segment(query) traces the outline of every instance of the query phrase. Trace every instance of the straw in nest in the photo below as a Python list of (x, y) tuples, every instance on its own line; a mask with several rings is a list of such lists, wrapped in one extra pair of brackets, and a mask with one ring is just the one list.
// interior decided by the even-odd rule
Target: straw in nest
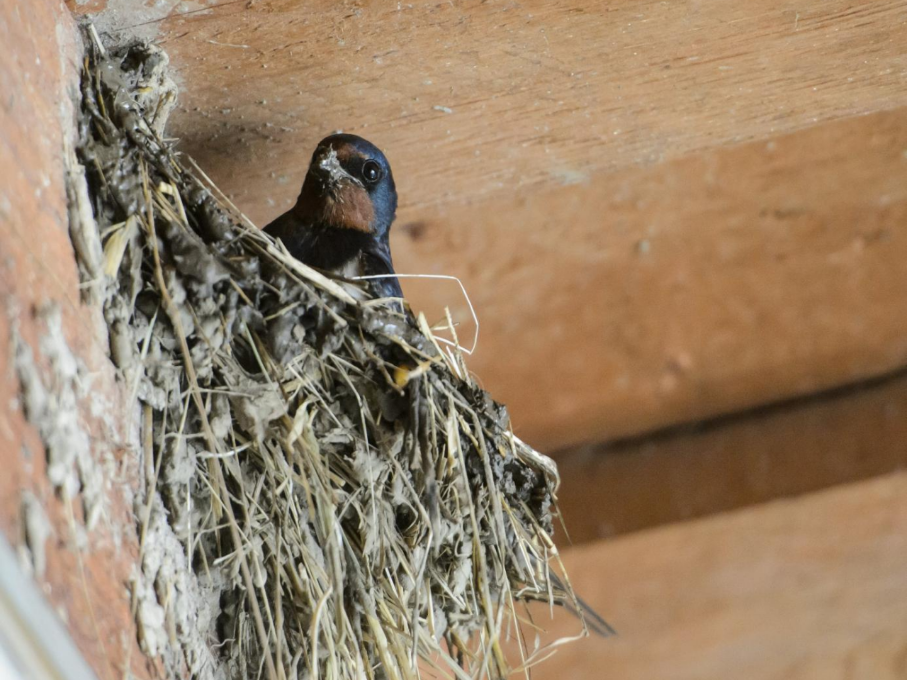
[[(416, 323), (383, 305), (358, 303), (331, 279), (297, 262), (189, 171), (161, 134), (176, 93), (166, 74), (167, 56), (154, 46), (136, 45), (108, 54), (96, 40), (85, 60), (74, 189), (74, 240), (89, 298), (102, 305), (109, 329), (111, 356), (137, 404), (146, 479), (136, 509), (142, 552), (131, 593), (144, 651), (163, 660), (169, 676), (413, 678), (429, 672), (448, 677), (505, 676), (538, 656), (517, 634), (525, 600), (576, 603), (570, 590), (549, 572), (557, 553), (551, 539), (556, 466), (513, 436), (505, 409), (472, 383), (460, 354), (443, 352), (422, 315)], [(508, 662), (501, 643), (517, 637), (523, 660)]]

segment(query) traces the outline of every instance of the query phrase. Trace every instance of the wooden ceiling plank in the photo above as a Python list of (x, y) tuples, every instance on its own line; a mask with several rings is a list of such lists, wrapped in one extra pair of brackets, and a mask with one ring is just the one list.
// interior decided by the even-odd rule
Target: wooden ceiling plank
[[(516, 201), (503, 198), (475, 206), (452, 207), (413, 230), (401, 224), (391, 242), (400, 271), (452, 274), (462, 278), (482, 323), (479, 348), (469, 364), (486, 388), (509, 407), (519, 436), (545, 449), (613, 439), (745, 409), (883, 374), (905, 364), (905, 107), (888, 112), (834, 122), (769, 140), (699, 153), (672, 162), (597, 176), (587, 184), (558, 188)], [(439, 317), (443, 303), (465, 324), (469, 313), (454, 287), (405, 280), (404, 292), (417, 308)]]
[[(669, 523), (687, 520), (784, 497), (793, 496), (905, 469), (906, 411), (906, 383), (904, 369), (897, 375), (812, 397), (763, 408), (697, 426), (679, 428), (653, 436), (616, 443), (584, 446), (557, 454), (560, 477), (559, 505), (573, 545)], [(566, 546), (567, 540), (561, 536), (559, 543)]]
[(181, 13), (181, 4), (158, 27), (182, 80), (181, 107), (173, 117), (173, 131), (253, 219), (264, 222), (295, 197), (312, 149), (320, 137), (337, 128), (370, 137), (388, 152), (400, 184), (403, 210), (409, 218), (438, 204), (472, 202), (587, 178), (599, 172), (670, 159), (704, 148), (769, 137), (837, 118), (901, 106), (905, 96), (905, 9), (895, 0), (858, 5), (842, 0), (785, 6), (766, 0), (738, 4), (713, 0), (673, 3), (640, 0), (603, 6), (586, 1), (491, 5), (477, 2), (415, 2), (395, 5), (273, 0), (253, 3), (226, 3), (201, 12)]
[[(905, 473), (899, 472), (821, 492), (589, 544), (562, 555), (575, 589), (619, 631), (617, 638), (590, 638), (572, 644), (535, 669), (533, 678), (905, 678), (906, 621)], [(545, 640), (577, 632), (576, 620), (559, 611), (553, 624), (545, 607), (535, 610), (537, 623), (549, 630)]]

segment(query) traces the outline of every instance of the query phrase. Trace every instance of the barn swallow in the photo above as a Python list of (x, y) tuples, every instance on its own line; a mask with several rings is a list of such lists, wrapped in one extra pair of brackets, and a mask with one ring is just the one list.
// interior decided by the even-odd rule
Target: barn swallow
[[(359, 276), (394, 275), (389, 243), (389, 232), (397, 208), (397, 194), (390, 166), (384, 154), (374, 145), (361, 137), (349, 134), (334, 134), (323, 139), (316, 148), (296, 204), (265, 227), (263, 231), (283, 242), (291, 255), (305, 264), (343, 278), (352, 279)], [(403, 298), (397, 276), (364, 281), (366, 291), (374, 297)]]

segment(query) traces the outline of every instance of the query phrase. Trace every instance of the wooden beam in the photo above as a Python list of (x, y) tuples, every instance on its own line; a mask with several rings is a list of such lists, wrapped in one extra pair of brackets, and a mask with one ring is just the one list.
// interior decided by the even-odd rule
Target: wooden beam
[[(272, 0), (266, 3), (226, 2), (195, 12), (176, 2), (168, 18), (156, 24), (182, 79), (181, 109), (173, 115), (174, 131), (255, 220), (265, 221), (294, 199), (316, 141), (333, 129), (369, 136), (387, 151), (398, 177), (405, 220), (426, 220), (425, 207), (468, 202), (586, 180), (596, 173), (672, 159), (708, 147), (769, 137), (834, 119), (901, 106), (905, 98), (904, 4), (893, 0), (855, 5), (843, 0), (783, 6), (769, 0), (740, 3), (705, 0), (671, 3), (643, 0), (608, 5), (564, 0), (529, 5), (423, 1), (353, 6), (331, 1)], [(121, 17), (120, 27), (144, 21)], [(148, 4), (121, 0), (111, 7)]]
[[(445, 211), (445, 216), (416, 230), (401, 229), (393, 248), (401, 270), (456, 274), (463, 279), (482, 321), (480, 348), (469, 364), (487, 389), (510, 408), (519, 436), (542, 448), (615, 439), (814, 392), (887, 372), (905, 364), (905, 108), (832, 123), (771, 140), (706, 152), (668, 163), (597, 177), (588, 184), (542, 192), (517, 202), (507, 199)], [(440, 316), (440, 300), (450, 303), (457, 320), (470, 319), (454, 287), (404, 282), (404, 291), (416, 306)]]
[[(566, 553), (563, 558), (575, 589), (614, 625), (620, 634), (611, 639), (591, 638), (569, 645), (532, 672), (536, 678), (905, 678), (906, 625), (906, 474), (900, 472), (814, 494), (590, 544)], [(561, 611), (551, 623), (545, 608), (535, 609), (537, 623), (549, 629), (546, 639), (577, 632), (576, 620)]]
[(561, 453), (557, 457), (562, 482), (558, 501), (573, 545), (672, 522), (677, 522), (905, 469), (906, 411), (906, 383), (904, 370), (890, 377), (701, 424), (673, 429), (657, 435), (606, 445), (585, 446)]

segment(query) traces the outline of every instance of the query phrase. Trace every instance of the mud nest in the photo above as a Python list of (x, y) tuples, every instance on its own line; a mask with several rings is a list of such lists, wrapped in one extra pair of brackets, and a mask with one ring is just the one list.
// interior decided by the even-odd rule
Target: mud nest
[(422, 316), (413, 318), (381, 304), (357, 303), (334, 281), (290, 258), (282, 246), (258, 231), (163, 138), (164, 124), (176, 98), (164, 53), (154, 46), (136, 45), (107, 53), (96, 40), (88, 42), (81, 84), (79, 138), (70, 172), (71, 225), (86, 298), (103, 307), (111, 355), (135, 410), (145, 480), (135, 505), (141, 557), (130, 590), (143, 650), (163, 661), (167, 675), (201, 677), (412, 677), (435, 673), (447, 677), (505, 676), (537, 654), (517, 635), (525, 601), (574, 602), (572, 593), (550, 572), (556, 553), (550, 537), (557, 472), (552, 462), (513, 437), (506, 411), (473, 383), (459, 353), (445, 351)]

